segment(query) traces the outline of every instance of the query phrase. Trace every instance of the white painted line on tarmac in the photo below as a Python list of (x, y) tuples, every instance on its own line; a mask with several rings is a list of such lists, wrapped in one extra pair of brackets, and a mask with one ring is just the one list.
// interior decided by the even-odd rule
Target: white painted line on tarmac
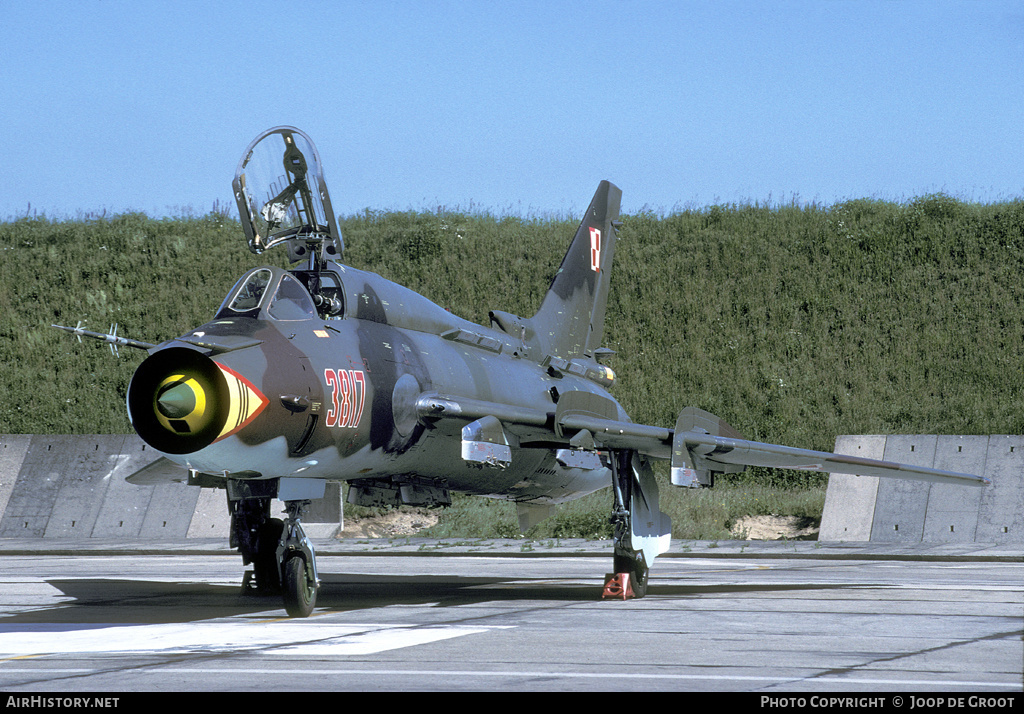
[(149, 654), (204, 652), (267, 652), (276, 656), (359, 655), (375, 653), (504, 628), (480, 626), (423, 626), (305, 622), (287, 620), (269, 623), (231, 622), (185, 623), (137, 625), (79, 625), (75, 626), (41, 625), (6, 627), (0, 633), (0, 659), (34, 655), (70, 655), (118, 653)]
[(509, 629), (505, 627), (473, 627), (445, 626), (443, 627), (400, 627), (363, 633), (322, 641), (299, 644), (262, 651), (262, 653), (274, 656), (293, 656), (366, 655), (448, 639), (500, 629)]

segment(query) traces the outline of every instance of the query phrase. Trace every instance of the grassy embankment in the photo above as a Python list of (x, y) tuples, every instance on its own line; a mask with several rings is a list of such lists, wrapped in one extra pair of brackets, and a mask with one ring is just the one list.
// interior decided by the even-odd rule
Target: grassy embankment
[[(902, 204), (859, 199), (832, 207), (717, 206), (665, 215), (641, 214), (624, 216), (606, 325), (606, 344), (615, 350), (616, 395), (636, 422), (669, 426), (682, 406), (695, 405), (722, 416), (748, 438), (830, 451), (836, 435), (851, 433), (1023, 433), (1021, 344), (1024, 337), (1024, 199), (980, 206), (933, 194)], [(120, 333), (152, 342), (166, 339), (208, 320), (240, 273), (257, 263), (284, 261), (283, 252), (256, 258), (245, 249), (237, 222), (215, 214), (158, 220), (139, 214), (65, 221), (31, 217), (0, 223), (0, 361), (0, 433), (129, 433), (123, 395), (143, 353), (125, 348), (117, 360), (95, 341), (80, 345), (48, 324), (74, 324), (81, 318), (95, 331), (119, 322)], [(490, 308), (531, 316), (575, 229), (576, 220), (519, 219), (441, 210), (431, 213), (366, 213), (341, 220), (347, 243), (346, 262), (404, 283), (466, 318), (485, 323)], [(825, 479), (814, 475), (751, 469), (747, 474), (722, 478), (714, 490), (693, 492), (662, 486), (662, 507), (673, 519), (677, 539), (727, 539), (729, 526), (739, 516), (756, 514), (821, 515)], [(503, 502), (460, 498), (431, 532), (437, 536), (496, 537), (516, 534), (514, 508)], [(530, 533), (534, 538), (607, 535), (608, 491), (572, 503)]]

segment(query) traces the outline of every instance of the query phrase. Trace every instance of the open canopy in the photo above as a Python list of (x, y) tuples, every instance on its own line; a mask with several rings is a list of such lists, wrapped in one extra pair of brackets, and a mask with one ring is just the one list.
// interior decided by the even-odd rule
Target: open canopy
[(282, 242), (287, 243), (290, 256), (295, 260), (303, 259), (318, 246), (330, 257), (337, 257), (343, 249), (343, 241), (334, 216), (325, 182), (318, 152), (308, 136), (294, 127), (280, 126), (264, 131), (250, 143), (238, 165), (233, 182), (233, 188), (240, 217), (251, 250), (257, 254)]

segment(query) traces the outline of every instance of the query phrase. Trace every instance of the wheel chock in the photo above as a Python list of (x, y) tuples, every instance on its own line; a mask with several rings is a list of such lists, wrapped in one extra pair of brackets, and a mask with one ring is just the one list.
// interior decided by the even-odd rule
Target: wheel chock
[(634, 598), (635, 595), (631, 586), (629, 573), (610, 573), (606, 575), (606, 580), (602, 594), (602, 599), (620, 599), (624, 600)]

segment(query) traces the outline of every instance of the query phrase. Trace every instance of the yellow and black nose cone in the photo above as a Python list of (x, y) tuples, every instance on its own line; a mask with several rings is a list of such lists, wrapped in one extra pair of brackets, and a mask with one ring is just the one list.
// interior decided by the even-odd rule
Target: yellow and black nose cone
[(182, 454), (193, 453), (244, 428), (266, 407), (268, 400), (243, 376), (194, 350), (174, 347), (156, 352), (140, 365), (132, 379), (128, 392), (129, 416), (135, 429), (148, 444), (165, 453)]
[(192, 433), (201, 423), (206, 410), (206, 392), (197, 380), (184, 374), (178, 374), (167, 377), (159, 386), (155, 398), (157, 419), (168, 428), (180, 433)]

